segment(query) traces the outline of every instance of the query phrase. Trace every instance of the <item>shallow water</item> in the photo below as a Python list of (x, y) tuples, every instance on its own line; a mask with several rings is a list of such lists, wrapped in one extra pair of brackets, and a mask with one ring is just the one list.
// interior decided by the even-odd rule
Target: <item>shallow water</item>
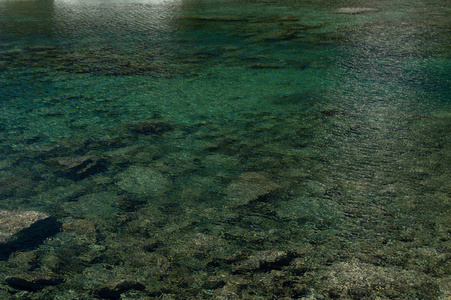
[[(105, 1), (71, 0), (0, 0), (0, 205), (0, 245), (1, 299), (368, 299), (446, 299), (451, 296), (451, 154), (451, 108), (450, 3), (446, 1), (311, 1), (215, 1), (123, 0)], [(46, 214), (37, 222), (36, 212)]]

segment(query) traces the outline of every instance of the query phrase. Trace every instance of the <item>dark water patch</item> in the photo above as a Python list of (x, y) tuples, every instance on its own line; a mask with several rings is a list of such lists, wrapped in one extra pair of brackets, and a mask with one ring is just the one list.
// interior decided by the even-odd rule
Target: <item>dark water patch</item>
[(106, 161), (92, 156), (81, 156), (77, 157), (64, 157), (56, 158), (56, 163), (59, 167), (60, 170), (56, 172), (62, 176), (64, 176), (73, 180), (81, 180), (93, 175), (104, 172), (108, 169)]
[(142, 284), (138, 282), (129, 282), (125, 281), (112, 288), (108, 288), (106, 287), (102, 288), (96, 292), (97, 296), (101, 298), (102, 299), (107, 299), (114, 300), (121, 299), (121, 294), (122, 294), (127, 291), (132, 290), (144, 290), (146, 287)]
[(9, 277), (4, 280), (7, 284), (7, 285), (15, 289), (27, 291), (31, 292), (35, 292), (43, 289), (50, 286), (56, 286), (64, 282), (64, 280), (60, 278), (56, 279), (33, 279), (32, 281), (28, 280), (18, 277)]
[(116, 149), (127, 146), (127, 141), (121, 136), (117, 136), (107, 135), (105, 136), (95, 136), (87, 139), (81, 142), (80, 149), (75, 148), (73, 152), (75, 154), (79, 154), (81, 155), (86, 153), (89, 151), (98, 150), (102, 151), (103, 150), (109, 150)]
[(290, 265), (293, 260), (297, 256), (296, 253), (292, 253), (283, 251), (270, 250), (268, 251), (260, 251), (249, 257), (241, 261), (234, 264), (233, 268), (233, 272), (239, 274), (239, 273), (258, 272), (268, 272), (272, 270), (279, 270), (286, 266)]
[(265, 64), (254, 64), (249, 66), (250, 69), (279, 69), (284, 68), (286, 67), (281, 65)]
[(164, 122), (150, 121), (141, 121), (143, 122), (132, 123), (127, 125), (126, 128), (135, 133), (146, 135), (161, 135), (165, 133), (173, 130), (173, 126), (169, 124)]
[(316, 92), (310, 91), (312, 92), (305, 91), (304, 92), (298, 93), (294, 93), (283, 95), (279, 95), (274, 97), (272, 101), (273, 104), (278, 105), (298, 105), (303, 106), (312, 105), (320, 100), (320, 93), (315, 91)]
[(117, 204), (120, 209), (125, 212), (133, 212), (137, 211), (148, 203), (148, 200), (145, 198), (141, 198), (129, 196), (119, 199)]

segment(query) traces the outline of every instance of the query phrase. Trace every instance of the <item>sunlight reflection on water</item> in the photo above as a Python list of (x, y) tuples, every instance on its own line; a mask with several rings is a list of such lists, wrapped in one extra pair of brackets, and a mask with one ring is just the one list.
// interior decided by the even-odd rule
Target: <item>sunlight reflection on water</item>
[(160, 34), (158, 31), (166, 31), (170, 29), (170, 23), (172, 19), (179, 10), (180, 1), (172, 1), (118, 1), (118, 5), (111, 5), (111, 1), (99, 1), (95, 2), (80, 0), (82, 1), (59, 1), (55, 2), (55, 10), (54, 17), (58, 25), (63, 24), (63, 32), (84, 31), (98, 31), (100, 35), (103, 32), (110, 32), (116, 35), (147, 33), (154, 31), (155, 35)]

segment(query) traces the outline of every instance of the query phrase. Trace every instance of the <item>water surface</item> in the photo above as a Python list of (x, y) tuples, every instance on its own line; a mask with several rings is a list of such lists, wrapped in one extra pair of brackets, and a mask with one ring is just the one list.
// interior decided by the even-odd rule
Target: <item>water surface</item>
[(0, 296), (5, 299), (433, 299), (446, 299), (451, 296), (451, 227), (450, 206), (451, 197), (450, 5), (444, 0), (405, 1), (215, 1), (125, 0), (103, 1), (73, 0), (0, 1), (0, 183), (1, 269)]

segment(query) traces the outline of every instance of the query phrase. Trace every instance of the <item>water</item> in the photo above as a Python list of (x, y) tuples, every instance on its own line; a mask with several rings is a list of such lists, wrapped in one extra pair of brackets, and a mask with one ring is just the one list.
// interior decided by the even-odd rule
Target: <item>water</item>
[(1, 268), (0, 299), (273, 299), (448, 299), (451, 295), (451, 227), (450, 206), (451, 197), (450, 4), (442, 0), (418, 1), (349, 1), (215, 1), (125, 0), (103, 1), (73, 0), (0, 1), (0, 216)]

